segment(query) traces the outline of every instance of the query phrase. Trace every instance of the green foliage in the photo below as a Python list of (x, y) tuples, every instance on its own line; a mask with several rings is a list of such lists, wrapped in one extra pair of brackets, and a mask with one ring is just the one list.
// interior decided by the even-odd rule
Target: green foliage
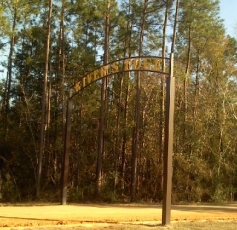
[[(205, 0), (186, 0), (180, 2), (174, 73), (176, 80), (176, 89), (173, 175), (173, 202), (215, 202), (237, 200), (237, 137), (236, 122), (237, 116), (236, 93), (236, 57), (237, 43), (236, 39), (226, 35), (220, 18), (217, 1)], [(73, 1), (64, 0), (55, 2), (53, 11), (47, 93), (44, 148), (42, 172), (42, 189), (39, 199), (53, 201), (59, 199), (60, 192), (63, 146), (64, 137), (66, 102), (69, 87), (81, 78), (101, 65), (103, 59), (105, 34), (105, 16), (109, 17), (109, 61), (136, 55), (140, 50), (143, 55), (160, 55), (162, 51), (162, 44), (171, 38), (174, 14), (174, 1), (170, 1), (167, 5), (160, 1), (149, 1), (144, 9), (146, 1), (110, 1), (110, 8), (106, 9), (108, 1), (95, 0)], [(4, 67), (12, 72), (11, 86), (8, 90), (9, 74), (0, 84), (0, 137), (0, 167), (2, 178), (2, 188), (1, 193), (4, 201), (18, 201), (35, 199), (35, 195), (40, 137), (40, 128), (42, 84), (45, 62), (45, 48), (47, 33), (47, 1), (17, 1), (7, 0), (0, 7), (0, 49), (6, 48), (15, 35), (15, 43), (12, 49), (12, 65), (6, 62)], [(106, 202), (129, 201), (131, 182), (132, 139), (134, 139), (136, 87), (136, 74), (132, 72), (118, 74), (107, 79), (104, 115), (105, 123), (102, 164), (102, 178), (99, 201)], [(141, 72), (141, 86), (137, 164), (136, 193), (138, 201), (162, 202), (162, 195), (164, 111), (165, 85), (160, 74)], [(95, 201), (97, 170), (99, 120), (101, 101), (101, 80), (86, 88), (73, 98), (72, 130), (71, 137), (68, 191), (69, 202)], [(168, 23), (170, 27), (165, 35), (163, 29), (166, 6), (169, 14)], [(14, 10), (16, 14), (16, 29), (12, 31), (13, 26)], [(6, 93), (9, 93), (9, 110), (6, 109)]]

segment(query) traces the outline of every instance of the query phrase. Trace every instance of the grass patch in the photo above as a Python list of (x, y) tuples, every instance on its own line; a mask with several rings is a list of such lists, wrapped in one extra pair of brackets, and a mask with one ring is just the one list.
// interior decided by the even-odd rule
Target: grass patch
[(207, 221), (205, 222), (180, 222), (172, 224), (172, 225), (170, 228), (174, 230), (223, 230), (236, 230), (237, 228), (237, 222), (233, 221), (226, 222), (214, 221)]

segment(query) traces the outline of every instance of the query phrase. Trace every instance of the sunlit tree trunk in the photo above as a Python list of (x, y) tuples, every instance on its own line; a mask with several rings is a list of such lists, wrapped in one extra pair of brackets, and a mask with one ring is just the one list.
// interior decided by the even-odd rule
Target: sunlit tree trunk
[[(136, 98), (135, 113), (135, 117), (134, 121), (135, 123), (133, 133), (132, 146), (132, 150), (131, 171), (131, 192), (130, 190), (131, 196), (131, 202), (134, 202), (136, 199), (137, 176), (137, 164), (139, 147), (140, 129), (140, 118), (141, 120), (140, 113), (140, 107), (141, 87), (141, 81), (140, 76), (141, 78), (141, 72), (138, 72), (136, 78)], [(144, 0), (144, 4), (143, 13), (141, 17), (141, 24), (139, 38), (139, 48), (138, 55), (141, 56), (142, 54), (143, 43), (146, 18), (148, 4), (148, 0)]]
[(4, 118), (5, 134), (6, 132), (5, 138), (7, 138), (8, 134), (8, 117), (10, 105), (10, 98), (12, 86), (12, 81), (13, 63), (13, 58), (15, 43), (15, 35), (17, 19), (17, 6), (16, 3), (13, 7), (13, 20), (10, 43), (10, 47), (9, 51), (8, 60), (7, 77), (6, 82), (4, 104), (5, 104), (4, 113)]
[[(163, 161), (162, 160), (162, 156), (164, 149), (164, 116), (165, 92), (165, 76), (161, 76), (160, 81), (160, 103), (159, 129), (159, 137), (158, 135), (159, 143), (159, 162)], [(165, 12), (163, 28), (162, 39), (162, 71), (166, 70), (165, 69), (166, 61), (165, 62), (166, 52), (166, 45), (167, 27), (169, 11), (169, 1), (166, 1), (166, 5)]]
[(185, 125), (187, 120), (188, 112), (187, 113), (188, 107), (188, 79), (190, 66), (191, 58), (191, 25), (189, 25), (188, 30), (188, 43), (187, 58), (185, 70), (185, 74), (183, 84), (183, 95), (184, 99), (183, 108), (183, 113), (184, 115), (182, 124), (183, 126), (183, 143), (185, 142), (187, 134), (186, 136), (187, 129), (186, 131), (186, 125)]
[[(104, 138), (105, 120), (106, 100), (106, 98), (107, 78), (103, 78), (102, 80), (101, 91), (101, 103), (100, 112), (99, 127), (98, 148), (97, 164), (96, 177), (96, 189), (97, 197), (99, 198), (103, 179), (102, 170), (102, 164), (104, 152)], [(105, 66), (108, 62), (109, 54), (109, 49), (110, 29), (110, 0), (107, 0), (107, 10), (105, 16), (105, 31), (104, 52), (104, 58), (103, 63)]]
[(50, 39), (51, 27), (52, 7), (52, 1), (54, 0), (49, 0), (48, 5), (48, 13), (47, 32), (46, 46), (45, 55), (45, 64), (44, 71), (43, 84), (43, 88), (41, 104), (41, 117), (40, 136), (40, 147), (38, 157), (38, 166), (37, 181), (36, 192), (36, 196), (39, 198), (41, 186), (40, 188), (41, 183), (42, 169), (42, 161), (44, 152), (45, 144), (46, 121), (46, 109), (47, 89), (48, 74), (49, 64), (49, 57)]
[[(66, 5), (65, 0), (61, 0), (61, 9), (60, 22), (60, 26), (58, 40), (58, 48), (59, 46), (58, 53), (58, 59), (57, 74), (58, 80), (57, 78), (58, 88), (56, 95), (55, 102), (61, 105), (62, 111), (62, 116), (58, 118), (59, 109), (56, 110), (55, 118), (56, 122), (58, 119), (63, 122), (61, 122), (61, 132), (59, 130), (57, 124), (55, 124), (55, 133), (56, 137), (60, 132), (61, 134), (62, 142), (64, 141), (64, 134), (66, 119), (66, 112), (65, 91), (64, 81), (65, 75), (65, 32), (64, 34), (65, 9)], [(57, 169), (57, 165), (58, 157), (57, 159), (57, 154), (55, 151), (54, 160), (53, 158), (54, 164), (54, 174), (56, 177)]]

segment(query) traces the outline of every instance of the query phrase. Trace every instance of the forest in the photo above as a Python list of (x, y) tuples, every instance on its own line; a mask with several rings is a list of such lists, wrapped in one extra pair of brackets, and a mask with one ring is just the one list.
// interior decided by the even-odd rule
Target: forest
[[(101, 66), (121, 59), (140, 56), (156, 56), (162, 59), (161, 68), (165, 70), (170, 53), (174, 54), (175, 97), (172, 190), (172, 202), (229, 202), (237, 200), (237, 39), (227, 34), (220, 15), (219, 0), (18, 0), (5, 0), (0, 2), (0, 169), (0, 202), (15, 202), (38, 201), (58, 202), (60, 198), (67, 101), (70, 87), (88, 74)], [(164, 120), (166, 108), (166, 76), (160, 73), (145, 71), (128, 71), (113, 74), (103, 78), (79, 91), (73, 99), (73, 110), (70, 118), (72, 126), (70, 142), (70, 153), (68, 187), (68, 202), (162, 202), (163, 186)]]

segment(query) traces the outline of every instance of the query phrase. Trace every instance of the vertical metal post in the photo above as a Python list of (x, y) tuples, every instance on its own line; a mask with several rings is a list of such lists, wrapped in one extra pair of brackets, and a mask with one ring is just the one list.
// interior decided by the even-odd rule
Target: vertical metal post
[(67, 106), (66, 121), (65, 131), (64, 144), (64, 151), (63, 160), (62, 171), (62, 175), (61, 194), (61, 203), (62, 205), (66, 205), (67, 199), (67, 187), (68, 181), (69, 163), (69, 157), (70, 143), (71, 125), (72, 104), (72, 100), (70, 97), (67, 102)]
[(170, 223), (171, 209), (171, 202), (172, 180), (172, 164), (173, 142), (173, 126), (174, 112), (175, 90), (175, 80), (173, 76), (173, 53), (171, 53), (170, 62), (170, 75), (167, 79), (166, 84), (166, 100), (165, 123), (165, 131), (164, 150), (164, 154), (163, 158), (164, 163), (163, 174), (163, 193), (162, 214), (162, 225), (169, 225)]

